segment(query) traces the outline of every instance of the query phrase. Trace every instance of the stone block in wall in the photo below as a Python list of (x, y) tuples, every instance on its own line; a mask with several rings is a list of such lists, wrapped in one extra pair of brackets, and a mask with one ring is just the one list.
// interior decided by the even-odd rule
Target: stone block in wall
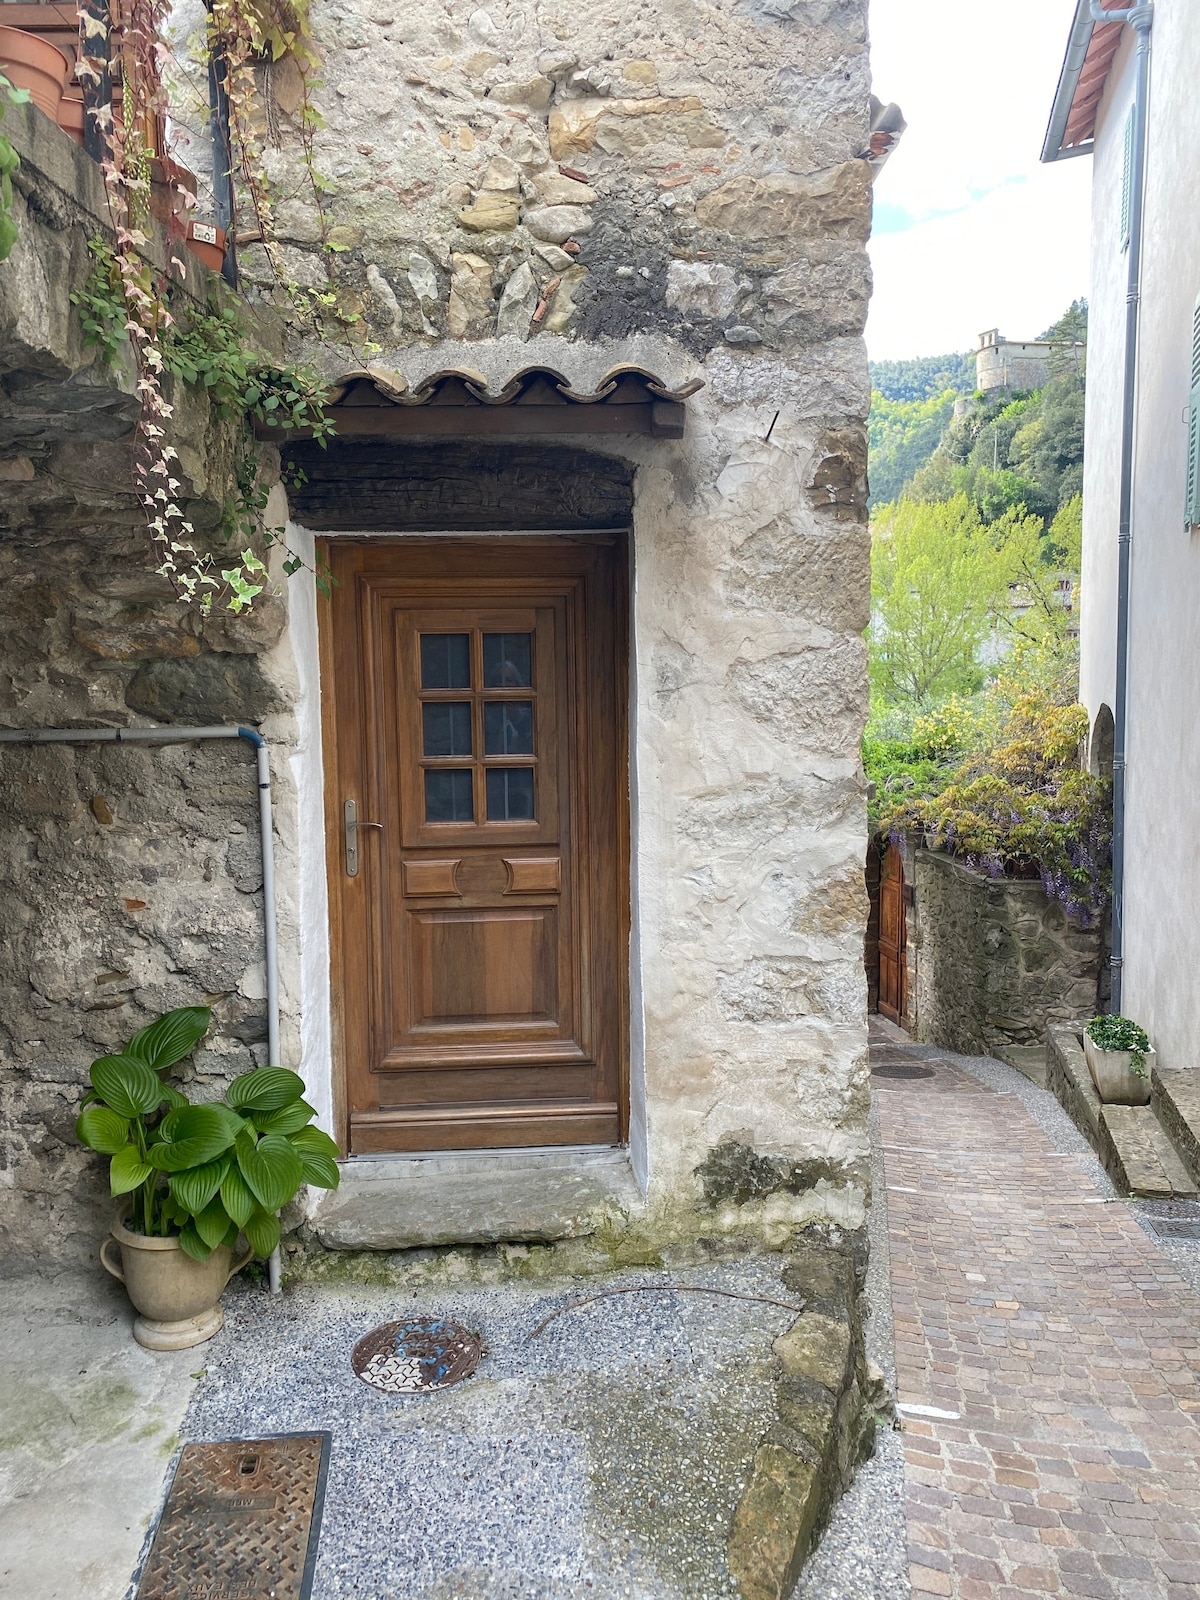
[(939, 850), (915, 852), (916, 891), (909, 936), (921, 949), (916, 986), (916, 1030), (920, 1039), (970, 1055), (989, 1054), (1005, 1047), (1042, 1044), (1050, 1026), (1095, 1014), (1101, 954), (1100, 929), (1084, 928), (1068, 917), (1063, 907), (1047, 897), (1039, 880), (992, 879)]

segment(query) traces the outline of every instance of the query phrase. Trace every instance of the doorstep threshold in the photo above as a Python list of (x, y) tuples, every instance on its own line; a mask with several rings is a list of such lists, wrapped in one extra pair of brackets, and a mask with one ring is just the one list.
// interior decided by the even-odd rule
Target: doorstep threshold
[(459, 1245), (548, 1242), (593, 1234), (614, 1211), (628, 1215), (642, 1208), (643, 1200), (626, 1147), (583, 1146), (506, 1150), (370, 1155), (341, 1162), (341, 1187), (321, 1193), (310, 1209), (308, 1221), (321, 1243), (332, 1250), (397, 1250)]
[(435, 1160), (445, 1158), (486, 1161), (506, 1157), (546, 1159), (556, 1157), (628, 1157), (628, 1145), (557, 1145), (553, 1146), (526, 1146), (483, 1148), (466, 1148), (352, 1153), (338, 1162), (344, 1169), (361, 1164), (378, 1162)]

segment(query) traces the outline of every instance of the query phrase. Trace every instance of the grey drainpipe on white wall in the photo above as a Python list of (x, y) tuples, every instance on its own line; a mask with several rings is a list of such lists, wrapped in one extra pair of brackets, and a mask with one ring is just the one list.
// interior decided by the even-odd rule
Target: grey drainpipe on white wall
[[(255, 748), (259, 806), (264, 907), (264, 946), (268, 1020), (268, 1059), (273, 1066), (280, 1063), (280, 1014), (273, 833), (269, 749), (263, 737), (253, 728), (231, 725), (195, 727), (85, 729), (69, 728), (26, 730), (0, 729), (0, 743), (30, 745), (61, 743), (133, 743), (165, 745), (217, 739), (243, 739)], [(281, 1287), (280, 1251), (278, 1245), (268, 1260), (270, 1293), (279, 1294)]]
[(1128, 262), (1119, 513), (1116, 661), (1113, 776), (1113, 873), (1110, 1011), (1121, 1012), (1124, 956), (1124, 924), (1126, 757), (1132, 516), (1139, 348), (1139, 324), (1151, 46), (1154, 11), (1151, 3), (1119, 11), (1105, 10), (1099, 0), (1089, 0), (1092, 22), (1129, 24), (1137, 31), (1137, 68), (1134, 107)]

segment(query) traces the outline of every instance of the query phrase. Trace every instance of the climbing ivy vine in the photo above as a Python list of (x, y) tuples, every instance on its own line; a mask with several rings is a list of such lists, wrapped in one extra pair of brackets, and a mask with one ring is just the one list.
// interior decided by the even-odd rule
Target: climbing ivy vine
[[(285, 543), (282, 528), (261, 528), (261, 517), (269, 494), (252, 434), (255, 420), (286, 431), (305, 429), (323, 445), (334, 430), (324, 408), (325, 388), (317, 372), (303, 365), (273, 362), (254, 349), (238, 304), (228, 292), (218, 288), (204, 305), (173, 303), (170, 291), (161, 285), (157, 314), (157, 378), (168, 377), (206, 392), (217, 416), (236, 421), (233, 491), (225, 501), (220, 532), (228, 549), (259, 536), (286, 549), (285, 570), (292, 574), (305, 564)], [(101, 237), (88, 241), (93, 264), (83, 286), (70, 297), (78, 309), (85, 337), (108, 366), (116, 362), (130, 330), (126, 316), (127, 300), (118, 252)], [(240, 611), (262, 590), (263, 563), (248, 544), (235, 564), (222, 566), (219, 559), (195, 554), (189, 576), (200, 585), (200, 601), (211, 603), (219, 578), (229, 610)], [(318, 582), (326, 588), (328, 575), (318, 570)]]
[[(126, 337), (135, 363), (140, 411), (133, 452), (134, 483), (156, 554), (158, 572), (170, 579), (178, 597), (210, 609), (215, 600), (238, 611), (262, 591), (265, 566), (251, 545), (256, 535), (282, 544), (282, 530), (260, 527), (268, 495), (252, 434), (255, 419), (285, 429), (307, 429), (323, 443), (332, 429), (324, 413), (324, 388), (315, 372), (302, 366), (272, 363), (256, 353), (232, 301), (219, 296), (200, 309), (171, 293), (170, 274), (187, 275), (181, 219), (196, 201), (174, 177), (182, 204), (169, 208), (169, 273), (157, 272), (148, 261), (150, 192), (168, 105), (159, 70), (170, 0), (127, 0), (119, 31), (81, 6), (81, 78), (101, 84), (110, 57), (121, 55), (124, 101), (117, 119), (109, 102), (92, 112), (110, 156), (101, 163), (115, 236), (113, 245), (92, 241), (92, 271), (74, 298), (87, 335), (107, 361), (115, 360)], [(259, 142), (256, 67), (264, 58), (294, 61), (302, 82), (302, 147), (323, 234), (322, 191), (327, 187), (312, 163), (312, 139), (321, 122), (310, 97), (316, 58), (304, 0), (212, 0), (207, 27), (207, 48), (223, 62), (237, 177), (251, 202), (261, 242), (292, 318), (323, 332), (321, 316), (337, 308), (335, 285), (322, 292), (302, 291), (287, 278), (275, 239), (273, 206)], [(218, 414), (237, 419), (233, 490), (222, 511), (228, 563), (196, 549), (194, 529), (182, 506), (178, 455), (168, 439), (174, 408), (163, 383), (168, 377), (206, 390)], [(305, 563), (289, 548), (284, 567), (291, 574)], [(318, 583), (327, 588), (327, 574), (317, 571)]]

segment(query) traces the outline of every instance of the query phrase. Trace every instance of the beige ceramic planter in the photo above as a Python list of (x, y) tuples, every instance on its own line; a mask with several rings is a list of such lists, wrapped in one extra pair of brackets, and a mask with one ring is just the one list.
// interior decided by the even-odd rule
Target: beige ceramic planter
[[(136, 1342), (152, 1350), (180, 1350), (207, 1341), (221, 1329), (224, 1320), (219, 1298), (227, 1282), (250, 1258), (253, 1252), (249, 1248), (234, 1262), (228, 1246), (217, 1246), (205, 1262), (198, 1262), (183, 1252), (177, 1238), (154, 1238), (133, 1232), (124, 1227), (128, 1209), (119, 1214), (99, 1251), (105, 1269), (125, 1283), (131, 1301), (138, 1313), (133, 1330)], [(109, 1257), (114, 1244), (120, 1248), (121, 1266), (117, 1266)]]
[(1102, 1104), (1141, 1106), (1148, 1103), (1151, 1096), (1150, 1074), (1154, 1060), (1153, 1048), (1144, 1052), (1145, 1078), (1133, 1072), (1130, 1066), (1130, 1051), (1105, 1050), (1096, 1045), (1086, 1031), (1083, 1036), (1084, 1051), (1090, 1074)]

